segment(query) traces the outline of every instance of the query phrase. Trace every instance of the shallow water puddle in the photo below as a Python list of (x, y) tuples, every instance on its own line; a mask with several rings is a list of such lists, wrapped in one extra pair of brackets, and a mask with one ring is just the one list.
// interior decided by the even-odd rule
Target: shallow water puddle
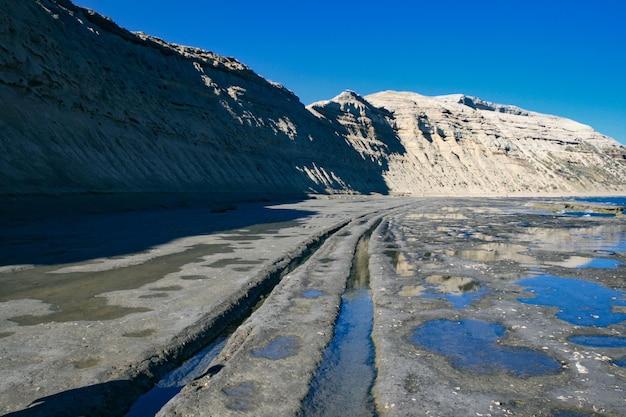
[(616, 213), (608, 213), (596, 212), (590, 209), (589, 210), (581, 211), (563, 211), (562, 214), (567, 216), (580, 217), (616, 217)]
[(395, 250), (386, 250), (385, 255), (389, 257), (395, 270), (398, 275), (403, 276), (411, 276), (415, 274), (416, 268), (406, 257), (401, 251)]
[(248, 265), (252, 266), (261, 264), (264, 260), (245, 260), (238, 257), (228, 258), (221, 259), (212, 263), (206, 266), (213, 268), (223, 268), (229, 266), (236, 265), (240, 265), (244, 266)]
[(549, 415), (552, 417), (597, 417), (597, 414), (582, 413), (574, 412), (567, 410), (556, 410), (558, 411), (554, 411)]
[(206, 348), (179, 367), (165, 375), (156, 386), (137, 400), (125, 417), (154, 417), (166, 403), (182, 390), (184, 386), (202, 375), (207, 369), (209, 365), (219, 354), (225, 345), (227, 340), (227, 336), (222, 336), (217, 339)]
[(597, 228), (586, 233), (572, 234), (572, 238), (579, 240), (581, 240), (581, 244), (586, 241), (586, 245), (582, 246), (582, 249), (591, 249), (600, 254), (604, 254), (613, 255), (617, 252), (626, 252), (626, 228), (623, 224), (611, 227), (605, 227)]
[[(429, 298), (443, 298), (452, 304), (454, 308), (461, 309), (467, 308), (472, 302), (481, 298), (489, 291), (481, 287), (480, 283), (470, 278), (464, 277), (436, 276), (431, 276), (426, 278), (426, 283), (431, 285), (426, 286), (427, 291), (422, 296)], [(432, 290), (428, 289), (432, 286)]]
[(609, 269), (616, 269), (623, 263), (618, 260), (603, 258), (594, 258), (590, 260), (590, 261), (583, 265), (579, 266), (579, 268), (588, 268)]
[(266, 347), (262, 349), (253, 349), (251, 352), (253, 356), (261, 357), (273, 360), (279, 359), (294, 355), (299, 348), (299, 339), (295, 336), (281, 336), (273, 341)]
[(334, 337), (324, 353), (324, 358), (313, 380), (309, 394), (303, 403), (302, 416), (324, 416), (333, 415), (372, 416), (376, 414), (372, 397), (370, 391), (375, 377), (374, 358), (374, 349), (371, 337), (373, 322), (373, 307), (371, 291), (369, 289), (369, 256), (368, 252), (369, 242), (369, 235), (365, 235), (359, 242), (354, 259), (347, 290), (342, 297), (342, 303), (340, 315), (336, 324)]
[(468, 277), (457, 277), (437, 275), (433, 275), (426, 278), (422, 285), (411, 285), (403, 286), (398, 295), (407, 297), (418, 296), (429, 298), (445, 299), (452, 304), (454, 308), (461, 309), (467, 308), (472, 302), (483, 297), (489, 291), (481, 287), (480, 283)]
[(518, 281), (517, 284), (524, 287), (528, 287), (527, 291), (536, 296), (532, 298), (517, 298), (522, 303), (557, 307), (559, 311), (555, 316), (574, 325), (606, 327), (626, 320), (626, 314), (613, 311), (617, 306), (626, 306), (626, 293), (608, 288), (595, 283), (573, 278), (565, 278), (549, 275), (541, 275), (536, 277), (528, 278)]
[[(247, 317), (264, 303), (267, 294), (263, 293), (256, 304), (247, 309), (234, 321), (227, 326), (218, 337), (213, 340), (208, 346), (178, 367), (164, 376), (152, 389), (140, 397), (133, 405), (130, 410), (124, 417), (153, 417), (162, 409), (165, 404), (175, 396), (188, 384), (194, 380), (206, 375), (213, 375), (224, 367), (220, 364), (210, 366), (211, 362), (219, 355), (232, 335)], [(288, 336), (276, 340), (264, 349), (252, 353), (258, 356), (275, 356), (284, 357), (289, 355), (280, 356), (291, 349), (297, 347), (297, 340), (292, 340)]]
[(454, 255), (466, 260), (482, 262), (497, 262), (505, 260), (518, 262), (524, 264), (532, 264), (536, 263), (536, 259), (531, 255), (527, 246), (503, 242), (493, 242), (480, 245), (473, 249), (467, 249), (456, 251)]
[(604, 269), (616, 269), (623, 263), (620, 261), (615, 259), (605, 258), (591, 258), (579, 256), (570, 256), (564, 260), (556, 262), (552, 261), (544, 262), (544, 264), (549, 265), (561, 266), (561, 267), (581, 269), (587, 268)]
[(561, 369), (561, 364), (556, 360), (545, 353), (526, 348), (500, 345), (499, 341), (505, 336), (505, 328), (500, 324), (471, 319), (455, 320), (440, 319), (431, 321), (417, 327), (408, 340), (413, 343), (439, 354), (445, 355), (453, 366), (472, 372), (482, 374), (510, 373), (522, 378), (540, 375), (558, 373)]
[(569, 341), (575, 343), (579, 345), (592, 347), (611, 348), (621, 348), (626, 347), (626, 338), (622, 337), (603, 335), (581, 335), (579, 336), (573, 336), (568, 338)]
[(308, 290), (302, 293), (302, 295), (303, 297), (308, 298), (317, 298), (323, 295), (324, 294), (322, 291), (316, 290)]

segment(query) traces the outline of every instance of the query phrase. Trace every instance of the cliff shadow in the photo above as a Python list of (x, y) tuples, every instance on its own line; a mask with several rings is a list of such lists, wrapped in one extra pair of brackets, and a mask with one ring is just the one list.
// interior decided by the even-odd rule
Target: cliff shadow
[[(82, 262), (99, 258), (113, 257), (142, 252), (176, 239), (207, 234), (254, 225), (264, 225), (275, 223), (277, 228), (315, 214), (311, 211), (276, 208), (269, 207), (279, 202), (245, 201), (245, 196), (224, 195), (148, 194), (113, 194), (99, 195), (0, 197), (0, 267), (12, 265), (56, 265)], [(280, 202), (302, 201), (305, 196), (282, 196)]]
[(21, 410), (8, 413), (4, 417), (77, 417), (81, 416), (104, 417), (123, 416), (134, 400), (140, 393), (129, 380), (115, 380), (104, 383), (72, 389), (37, 399), (26, 408)]
[(331, 101), (310, 105), (310, 111), (321, 115), (320, 121), (329, 125), (334, 132), (348, 143), (354, 155), (353, 159), (360, 159), (363, 168), (359, 175), (365, 173), (369, 174), (365, 189), (369, 188), (369, 192), (379, 192), (383, 194), (388, 194), (390, 190), (384, 179), (384, 173), (390, 170), (389, 162), (393, 155), (405, 155), (407, 151), (398, 135), (393, 112), (386, 109), (376, 107), (363, 98), (355, 93), (351, 93), (352, 101), (344, 102)]

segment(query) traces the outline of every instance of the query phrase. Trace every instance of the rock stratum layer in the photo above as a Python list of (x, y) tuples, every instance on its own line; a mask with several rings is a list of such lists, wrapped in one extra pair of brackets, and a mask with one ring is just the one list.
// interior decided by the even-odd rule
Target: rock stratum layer
[(384, 92), (364, 97), (348, 91), (333, 99), (305, 107), (294, 94), (278, 84), (267, 81), (236, 60), (198, 49), (171, 44), (146, 35), (128, 32), (102, 16), (62, 0), (3, 1), (0, 22), (0, 194), (43, 194), (137, 192), (280, 193), (498, 194), (541, 193), (618, 193), (626, 191), (626, 149), (614, 140), (576, 122), (464, 96), (424, 97), (414, 93)]

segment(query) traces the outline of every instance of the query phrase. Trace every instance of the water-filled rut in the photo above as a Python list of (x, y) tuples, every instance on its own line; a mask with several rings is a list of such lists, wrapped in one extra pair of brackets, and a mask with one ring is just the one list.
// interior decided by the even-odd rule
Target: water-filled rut
[(302, 415), (306, 417), (336, 415), (367, 416), (377, 415), (372, 397), (371, 390), (375, 376), (374, 357), (375, 353), (371, 337), (373, 318), (373, 308), (371, 291), (369, 287), (369, 242), (371, 234), (371, 229), (359, 241), (353, 261), (346, 290), (342, 297), (341, 310), (330, 345), (325, 349), (323, 361), (320, 365), (311, 385), (311, 389), (303, 404)]
[[(260, 307), (235, 331), (222, 351), (210, 366), (219, 368), (219, 372), (204, 376), (188, 385), (159, 412), (157, 416), (180, 415), (200, 415), (209, 409), (213, 415), (296, 415), (303, 412), (303, 405), (308, 402), (319, 404), (330, 410), (349, 396), (349, 402), (359, 405), (354, 413), (362, 415), (364, 410), (370, 415), (374, 414), (369, 392), (374, 378), (372, 342), (369, 338), (372, 324), (372, 309), (367, 287), (367, 239), (361, 238), (375, 228), (381, 215), (373, 214), (354, 218), (351, 222), (328, 238), (312, 256), (282, 279)], [(337, 369), (325, 373), (324, 351), (340, 353), (332, 362), (339, 361), (345, 369)], [(332, 383), (348, 388), (339, 395), (340, 399), (331, 399), (327, 393), (334, 391)], [(343, 382), (325, 377), (345, 373), (349, 381)], [(356, 347), (355, 351), (346, 353), (335, 345)], [(357, 332), (351, 331), (359, 316), (367, 318), (357, 326)], [(355, 386), (353, 379), (364, 383)], [(306, 400), (308, 395), (315, 399)]]
[(138, 399), (132, 406), (126, 417), (146, 417), (153, 416), (186, 385), (199, 378), (219, 372), (223, 365), (209, 366), (212, 362), (223, 350), (229, 339), (241, 324), (255, 311), (260, 308), (279, 282), (289, 273), (304, 263), (317, 251), (327, 238), (335, 233), (346, 224), (342, 223), (312, 239), (280, 261), (259, 280), (257, 285), (250, 290), (231, 310), (217, 320), (213, 327), (223, 330), (212, 330), (216, 336), (209, 339), (200, 351), (177, 367), (166, 374), (147, 392)]

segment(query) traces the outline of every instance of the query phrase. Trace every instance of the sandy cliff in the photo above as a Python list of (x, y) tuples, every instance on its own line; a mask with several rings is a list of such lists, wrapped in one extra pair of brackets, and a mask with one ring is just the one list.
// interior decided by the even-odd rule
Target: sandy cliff
[(511, 193), (626, 192), (626, 148), (578, 123), (464, 96), (426, 97), (411, 93), (384, 92), (365, 97), (349, 92), (305, 108), (296, 96), (278, 84), (267, 81), (236, 60), (193, 48), (170, 44), (148, 36), (128, 32), (102, 16), (75, 6), (67, 0), (2, 1), (0, 28), (0, 194), (38, 194), (133, 192), (317, 193), (343, 192), (412, 194), (437, 193)]
[(351, 92), (345, 92), (331, 100), (312, 104), (308, 109), (322, 117), (335, 120), (348, 130), (347, 138), (360, 153), (378, 160), (384, 155), (386, 169), (382, 173), (391, 191), (402, 194), (486, 194), (624, 192), (626, 181), (626, 149), (617, 142), (596, 132), (591, 128), (568, 119), (526, 111), (517, 107), (490, 103), (477, 98), (458, 95), (427, 97), (415, 93), (387, 91), (363, 97)]
[(122, 29), (106, 18), (76, 7), (63, 0), (2, 1), (3, 12), (0, 21), (0, 193), (127, 192), (146, 191), (281, 192), (386, 191), (379, 167), (364, 159), (327, 123), (322, 122), (305, 109), (296, 96), (281, 86), (267, 81), (236, 60), (197, 49), (170, 44)]

